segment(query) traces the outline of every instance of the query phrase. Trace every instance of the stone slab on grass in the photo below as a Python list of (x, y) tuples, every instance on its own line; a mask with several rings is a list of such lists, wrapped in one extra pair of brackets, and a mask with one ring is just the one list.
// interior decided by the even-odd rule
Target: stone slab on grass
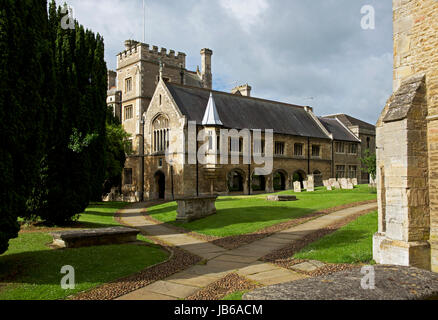
[(361, 273), (361, 268), (341, 272), (326, 276), (302, 280), (266, 287), (249, 293), (244, 296), (244, 300), (413, 300), (438, 299), (438, 274), (416, 268), (392, 266), (374, 266), (375, 274), (375, 290), (365, 290), (360, 286), (365, 275)]
[(108, 245), (130, 243), (137, 241), (137, 237), (140, 231), (135, 229), (124, 227), (111, 227), (109, 228), (88, 229), (82, 230), (64, 231), (51, 233), (53, 240), (52, 246), (59, 248), (76, 248), (101, 245)]
[(295, 201), (297, 201), (297, 197), (292, 195), (269, 195), (271, 196), (267, 196), (267, 201), (288, 202)]

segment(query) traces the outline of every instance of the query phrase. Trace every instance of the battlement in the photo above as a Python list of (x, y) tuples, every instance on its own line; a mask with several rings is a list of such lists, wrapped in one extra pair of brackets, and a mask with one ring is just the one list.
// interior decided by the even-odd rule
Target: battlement
[(126, 40), (125, 43), (125, 50), (117, 55), (118, 59), (118, 63), (119, 67), (133, 62), (141, 59), (146, 60), (157, 62), (161, 61), (167, 66), (181, 67), (185, 68), (186, 64), (186, 54), (182, 52), (175, 52), (175, 50), (169, 50), (169, 51), (165, 48), (160, 48), (160, 50), (158, 46), (152, 46), (152, 47), (148, 44), (142, 43), (132, 40)]

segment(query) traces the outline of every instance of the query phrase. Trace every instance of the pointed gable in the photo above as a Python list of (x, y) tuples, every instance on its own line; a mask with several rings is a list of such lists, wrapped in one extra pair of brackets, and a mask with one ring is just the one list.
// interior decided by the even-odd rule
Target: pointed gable
[(217, 111), (216, 104), (212, 93), (210, 93), (210, 95), (206, 110), (202, 121), (202, 125), (222, 126), (223, 124), (220, 119), (219, 115)]

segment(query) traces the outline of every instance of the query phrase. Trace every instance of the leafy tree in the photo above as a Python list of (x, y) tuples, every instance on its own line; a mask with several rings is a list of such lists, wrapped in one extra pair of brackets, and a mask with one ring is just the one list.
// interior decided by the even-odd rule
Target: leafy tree
[(369, 149), (368, 148), (365, 152), (365, 157), (361, 159), (362, 164), (363, 162), (364, 168), (362, 168), (362, 171), (367, 173), (371, 175), (371, 176), (375, 181), (376, 177), (376, 166), (377, 162), (376, 159), (376, 155), (375, 153), (371, 153)]
[(126, 159), (126, 155), (129, 151), (129, 146), (128, 139), (130, 135), (126, 133), (122, 126), (115, 121), (107, 123), (106, 134), (105, 163), (105, 176), (104, 193), (109, 193), (113, 187), (120, 186), (122, 181), (122, 173)]
[(48, 29), (47, 2), (38, 0), (0, 0), (0, 136), (1, 140), (0, 151), (0, 255), (8, 249), (8, 241), (18, 235), (19, 227), (17, 216), (22, 215), (26, 208), (26, 202), (36, 184), (40, 171), (40, 167), (49, 133), (47, 129), (52, 126), (53, 103), (52, 87), (54, 83), (51, 46), (48, 40)]

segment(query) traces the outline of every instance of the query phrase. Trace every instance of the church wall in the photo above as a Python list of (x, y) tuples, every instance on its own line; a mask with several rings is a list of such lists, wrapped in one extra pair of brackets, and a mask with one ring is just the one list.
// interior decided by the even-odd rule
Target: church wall
[(403, 80), (412, 75), (422, 73), (426, 75), (427, 104), (428, 108), (428, 121), (427, 126), (429, 165), (429, 180), (430, 214), (431, 232), (430, 241), (432, 248), (432, 269), (438, 272), (438, 165), (437, 157), (438, 153), (438, 40), (438, 1), (432, 0), (393, 0), (394, 18), (394, 92), (399, 88)]

